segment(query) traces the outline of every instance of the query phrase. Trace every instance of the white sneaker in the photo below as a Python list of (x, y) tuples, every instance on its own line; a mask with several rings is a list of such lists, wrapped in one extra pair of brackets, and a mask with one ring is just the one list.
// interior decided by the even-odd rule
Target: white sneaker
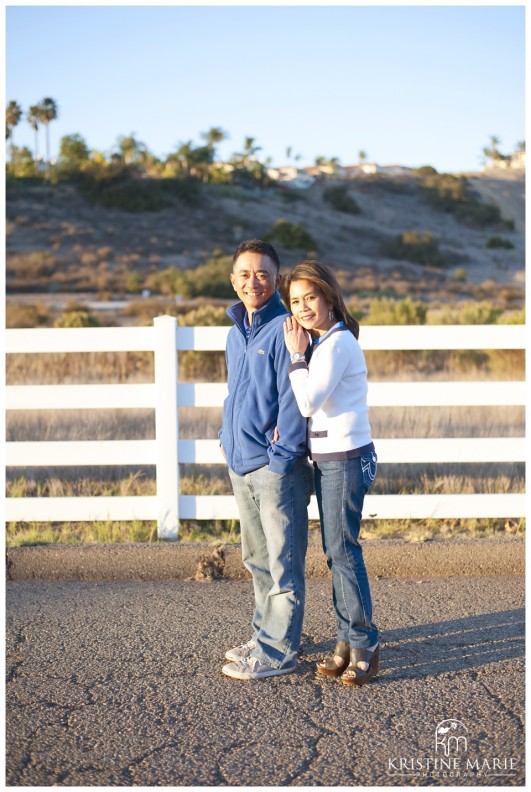
[(295, 670), (295, 663), (279, 668), (275, 668), (266, 663), (262, 663), (257, 657), (247, 657), (240, 661), (227, 664), (222, 668), (222, 672), (226, 675), (233, 678), (245, 680), (252, 679), (257, 679), (289, 673)]
[(232, 649), (228, 650), (225, 654), (225, 658), (232, 661), (238, 662), (248, 657), (251, 653), (256, 647), (256, 643), (251, 639), (250, 641)]

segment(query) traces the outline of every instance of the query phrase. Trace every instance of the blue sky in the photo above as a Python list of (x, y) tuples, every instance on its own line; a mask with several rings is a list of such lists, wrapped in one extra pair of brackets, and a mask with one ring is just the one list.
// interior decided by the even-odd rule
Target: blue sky
[[(343, 165), (356, 163), (361, 149), (377, 164), (432, 165), (441, 171), (478, 170), (482, 151), (492, 134), (501, 138), (500, 149), (507, 154), (524, 138), (525, 16), (524, 6), (154, 6), (6, 6), (6, 102), (16, 100), (24, 110), (47, 95), (56, 99), (60, 118), (50, 126), (52, 156), (58, 153), (60, 137), (79, 132), (90, 147), (110, 153), (118, 136), (133, 133), (158, 156), (164, 157), (186, 140), (201, 144), (200, 133), (217, 125), (231, 136), (217, 147), (220, 159), (242, 150), (245, 136), (254, 136), (262, 157), (271, 157), (275, 165), (287, 163), (286, 148), (301, 156), (300, 165), (312, 164), (316, 156), (337, 157)], [(34, 146), (34, 133), (23, 120), (14, 131), (14, 144)]]

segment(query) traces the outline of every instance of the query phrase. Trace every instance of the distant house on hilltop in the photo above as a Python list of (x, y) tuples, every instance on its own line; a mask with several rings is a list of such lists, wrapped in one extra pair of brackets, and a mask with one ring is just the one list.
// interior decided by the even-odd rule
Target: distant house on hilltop
[(316, 164), (304, 167), (302, 170), (313, 177), (322, 176), (326, 177), (333, 176), (337, 177), (343, 175), (345, 168), (338, 164), (325, 163), (327, 164)]
[(406, 166), (398, 165), (388, 165), (380, 167), (380, 172), (389, 175), (407, 175), (412, 173), (414, 169)]
[(525, 170), (526, 154), (525, 149), (514, 152), (510, 157), (510, 168), (520, 170)]
[(501, 170), (499, 169), (521, 170), (525, 171), (525, 149), (521, 149), (509, 155), (493, 158), (488, 161), (483, 168), (483, 170)]
[(313, 175), (306, 172), (306, 169), (299, 170), (293, 165), (277, 167), (267, 167), (267, 174), (270, 179), (279, 183), (285, 184), (296, 189), (305, 189), (309, 187), (314, 183), (315, 179)]
[(383, 169), (376, 163), (363, 162), (357, 165), (343, 166), (341, 175), (345, 178), (354, 178), (363, 174), (371, 175), (379, 172)]

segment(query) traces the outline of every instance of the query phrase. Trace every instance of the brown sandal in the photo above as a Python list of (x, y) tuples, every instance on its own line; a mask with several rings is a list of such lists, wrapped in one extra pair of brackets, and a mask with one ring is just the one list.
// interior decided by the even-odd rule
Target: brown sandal
[[(375, 650), (371, 652), (365, 649), (353, 648), (350, 652), (350, 664), (341, 676), (340, 681), (344, 684), (352, 686), (360, 686), (366, 684), (378, 672), (379, 662), (379, 652), (380, 648), (379, 643)], [(368, 663), (368, 667), (365, 671), (358, 666), (358, 662), (363, 662)]]
[[(316, 666), (317, 673), (324, 676), (335, 678), (341, 676), (349, 664), (351, 650), (349, 643), (338, 641), (336, 644), (334, 651), (334, 655), (319, 662)], [(336, 656), (342, 657), (342, 663), (338, 666), (333, 658)]]

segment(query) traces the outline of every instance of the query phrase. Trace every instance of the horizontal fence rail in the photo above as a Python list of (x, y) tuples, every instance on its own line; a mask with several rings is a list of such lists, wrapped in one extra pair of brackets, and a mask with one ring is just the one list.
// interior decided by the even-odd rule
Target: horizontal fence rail
[[(178, 351), (224, 351), (229, 327), (178, 327), (174, 317), (155, 318), (153, 327), (127, 328), (19, 329), (6, 331), (6, 353), (17, 354), (147, 351), (155, 355), (155, 383), (140, 384), (7, 386), (5, 407), (9, 410), (129, 409), (146, 408), (155, 410), (156, 440), (8, 442), (6, 446), (6, 464), (13, 467), (143, 465), (156, 467), (157, 494), (153, 496), (6, 498), (6, 520), (11, 521), (157, 520), (160, 538), (176, 538), (180, 519), (206, 520), (239, 518), (234, 496), (180, 495), (179, 464), (225, 464), (217, 440), (187, 440), (179, 438), (178, 407), (221, 407), (227, 391), (225, 383), (178, 383)], [(360, 339), (364, 350), (525, 349), (526, 329), (523, 325), (363, 327)], [(525, 495), (512, 493), (486, 494), (368, 495), (365, 500), (364, 518), (395, 519), (519, 517), (525, 515)], [(369, 382), (368, 405), (389, 407), (525, 405), (525, 384), (521, 382)], [(378, 438), (377, 451), (381, 463), (416, 463), (521, 462), (525, 460), (525, 439), (521, 437), (458, 438)], [(315, 497), (308, 508), (311, 519), (319, 519)]]

